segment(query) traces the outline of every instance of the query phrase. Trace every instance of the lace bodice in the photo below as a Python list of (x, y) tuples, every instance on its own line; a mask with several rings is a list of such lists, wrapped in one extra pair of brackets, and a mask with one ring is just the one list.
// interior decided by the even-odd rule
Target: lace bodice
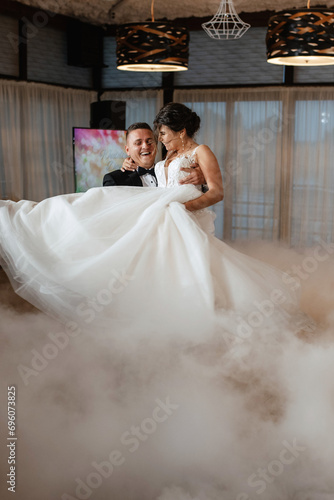
[[(157, 163), (155, 167), (155, 172), (157, 179), (159, 187), (174, 187), (179, 185), (179, 181), (183, 179), (189, 175), (189, 173), (179, 169), (184, 168), (188, 168), (192, 163), (196, 162), (195, 156), (198, 145), (194, 150), (189, 153), (180, 156), (171, 161), (168, 167), (167, 172), (168, 178), (168, 182), (167, 182), (165, 170), (165, 160)], [(201, 191), (201, 185), (195, 186)]]

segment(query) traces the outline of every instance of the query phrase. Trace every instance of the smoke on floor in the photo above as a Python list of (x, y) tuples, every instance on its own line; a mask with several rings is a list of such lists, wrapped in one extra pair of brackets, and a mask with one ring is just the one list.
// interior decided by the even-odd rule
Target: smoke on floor
[(0, 284), (1, 313), (1, 413), (2, 427), (0, 495), (3, 499), (12, 498), (9, 460), (12, 441), (7, 440), (7, 387), (15, 386), (16, 433), (15, 452), (16, 500), (255, 500), (322, 500), (334, 498), (333, 464), (334, 460), (334, 248), (325, 244), (300, 252), (264, 244), (239, 245), (242, 251), (287, 271), (302, 285), (301, 308), (319, 323), (316, 329), (302, 330), (295, 335), (282, 331), (280, 337), (272, 338), (265, 327), (222, 348), (221, 339), (197, 339), (195, 344), (189, 343), (189, 331), (184, 344), (167, 335), (154, 338), (152, 331), (135, 340), (119, 338), (110, 324), (110, 338), (84, 334), (64, 327), (17, 298), (5, 280)]

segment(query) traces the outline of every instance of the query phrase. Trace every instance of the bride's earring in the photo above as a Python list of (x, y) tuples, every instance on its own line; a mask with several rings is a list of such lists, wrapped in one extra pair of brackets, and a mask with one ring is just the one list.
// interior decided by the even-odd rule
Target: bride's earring
[(180, 138), (182, 143), (182, 147), (183, 153), (185, 149), (184, 146), (184, 141), (182, 136), (180, 134)]

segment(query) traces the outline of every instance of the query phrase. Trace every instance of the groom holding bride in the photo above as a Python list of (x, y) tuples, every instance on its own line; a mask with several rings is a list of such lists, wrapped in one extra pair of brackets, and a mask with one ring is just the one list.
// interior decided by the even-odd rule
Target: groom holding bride
[[(66, 194), (46, 199), (39, 204), (25, 199), (17, 203), (8, 200), (0, 202), (0, 258), (18, 293), (37, 307), (62, 321), (79, 321), (77, 310), (81, 304), (91, 303), (99, 296), (104, 303), (94, 321), (94, 328), (108, 335), (111, 326), (116, 336), (141, 334), (142, 331), (164, 331), (166, 335), (183, 330), (196, 337), (194, 327), (201, 336), (201, 319), (215, 331), (218, 324), (222, 336), (228, 331), (233, 339), (241, 317), (248, 317), (254, 313), (254, 303), (263, 303), (274, 290), (282, 291), (284, 302), (278, 305), (268, 320), (270, 331), (279, 334), (283, 329), (294, 329), (296, 315), (299, 319), (298, 296), (284, 285), (282, 272), (238, 252), (213, 236), (213, 213), (207, 209), (223, 199), (223, 181), (217, 158), (208, 146), (195, 142), (194, 137), (200, 126), (200, 117), (188, 107), (180, 103), (169, 103), (160, 110), (154, 122), (159, 141), (164, 145), (168, 153), (166, 159), (157, 163), (152, 171), (156, 153), (156, 139), (150, 126), (144, 123), (133, 124), (127, 131), (126, 151), (129, 157), (121, 169), (104, 175), (103, 186), (113, 186), (108, 189), (94, 188), (84, 193)], [(108, 268), (136, 277), (110, 301), (109, 280), (105, 273)], [(143, 293), (143, 287), (148, 281), (147, 269), (149, 269), (149, 284), (144, 300), (137, 300)], [(144, 189), (128, 189), (121, 186), (142, 186)], [(200, 186), (205, 182), (208, 188), (204, 194)], [(162, 189), (145, 189), (156, 185)], [(151, 323), (154, 310), (156, 323)], [(80, 325), (87, 327), (83, 318)]]
[[(103, 186), (136, 186), (153, 187), (157, 186), (157, 180), (154, 171), (154, 163), (157, 150), (157, 145), (155, 136), (151, 128), (147, 123), (141, 122), (133, 123), (127, 130), (126, 135), (126, 145), (125, 149), (128, 156), (125, 160), (121, 169), (110, 172), (105, 175), (103, 181)], [(183, 171), (188, 172), (188, 176), (184, 179), (180, 181), (180, 184), (185, 184), (202, 185), (206, 184), (204, 176), (199, 166), (195, 163), (188, 168), (182, 168)]]

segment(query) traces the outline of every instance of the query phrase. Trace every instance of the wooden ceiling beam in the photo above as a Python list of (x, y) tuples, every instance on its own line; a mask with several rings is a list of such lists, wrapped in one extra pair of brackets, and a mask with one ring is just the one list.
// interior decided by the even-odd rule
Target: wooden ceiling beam
[[(260, 11), (262, 12), (248, 13), (244, 12), (239, 15), (243, 22), (249, 23), (253, 27), (264, 27), (268, 26), (268, 21), (271, 16), (276, 12), (273, 11)], [(188, 31), (198, 31), (202, 30), (202, 24), (209, 21), (213, 17), (211, 16), (199, 18), (197, 17), (177, 18), (169, 21), (169, 22), (184, 26), (190, 30)], [(116, 32), (117, 25), (110, 24), (105, 26), (107, 36), (115, 36)], [(164, 19), (158, 19), (155, 21), (168, 21), (165, 17)]]

